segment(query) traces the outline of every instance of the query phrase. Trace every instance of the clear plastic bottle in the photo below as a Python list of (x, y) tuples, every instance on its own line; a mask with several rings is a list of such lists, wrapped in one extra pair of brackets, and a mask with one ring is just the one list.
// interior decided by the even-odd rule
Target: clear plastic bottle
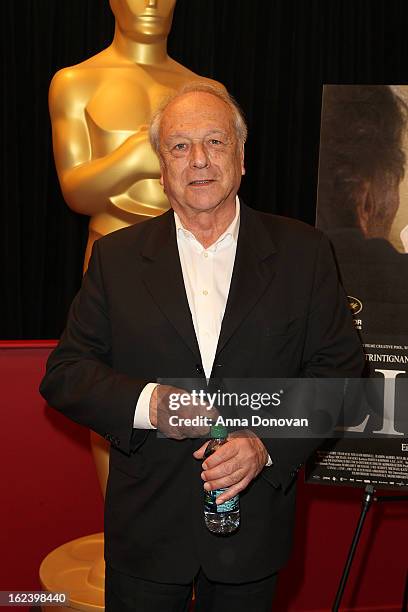
[[(230, 534), (238, 529), (240, 522), (239, 495), (233, 496), (233, 498), (217, 506), (216, 501), (217, 497), (227, 489), (216, 489), (218, 490), (205, 491), (204, 498), (204, 513), (205, 523), (208, 529), (212, 532), (220, 534)], [(227, 437), (228, 433), (225, 427), (215, 425), (211, 427), (210, 436), (210, 440), (207, 446), (204, 457), (208, 457), (220, 446), (227, 443)]]

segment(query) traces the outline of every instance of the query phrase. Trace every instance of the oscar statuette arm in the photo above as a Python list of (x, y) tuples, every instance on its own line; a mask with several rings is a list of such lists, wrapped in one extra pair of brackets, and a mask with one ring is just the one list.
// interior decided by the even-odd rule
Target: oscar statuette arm
[(50, 86), (49, 104), (52, 127), (54, 157), (61, 188), (66, 202), (74, 211), (91, 216), (106, 210), (110, 198), (125, 192), (136, 182), (148, 178), (158, 178), (160, 174), (159, 162), (149, 143), (147, 127), (143, 125), (114, 150), (101, 157), (94, 157), (85, 111), (89, 93), (86, 86), (74, 73), (73, 69), (63, 69), (55, 75)]

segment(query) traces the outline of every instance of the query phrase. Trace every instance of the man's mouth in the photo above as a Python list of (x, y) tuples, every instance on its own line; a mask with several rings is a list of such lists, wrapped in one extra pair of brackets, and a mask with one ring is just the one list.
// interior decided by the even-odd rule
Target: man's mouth
[(203, 179), (201, 180), (195, 180), (190, 182), (189, 185), (192, 186), (202, 186), (210, 184), (211, 183), (215, 181), (212, 179)]

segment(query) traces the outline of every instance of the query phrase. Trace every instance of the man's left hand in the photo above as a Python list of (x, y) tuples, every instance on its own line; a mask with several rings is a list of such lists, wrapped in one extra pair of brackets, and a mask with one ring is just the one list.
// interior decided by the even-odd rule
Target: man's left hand
[[(215, 452), (205, 459), (201, 476), (205, 482), (204, 489), (209, 490), (224, 488), (228, 489), (217, 498), (217, 504), (227, 501), (245, 489), (249, 484), (260, 472), (266, 464), (268, 457), (268, 453), (262, 441), (250, 430), (240, 430), (229, 435), (227, 443), (217, 448)], [(208, 441), (192, 454), (197, 459), (203, 459)]]

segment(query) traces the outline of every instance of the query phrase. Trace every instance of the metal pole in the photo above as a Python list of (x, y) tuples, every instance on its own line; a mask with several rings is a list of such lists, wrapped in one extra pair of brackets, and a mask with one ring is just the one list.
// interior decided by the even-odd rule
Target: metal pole
[(338, 612), (340, 603), (344, 593), (345, 588), (355, 553), (367, 513), (371, 505), (375, 491), (372, 485), (367, 485), (365, 489), (362, 505), (362, 509), (359, 520), (352, 542), (346, 562), (343, 573), (336, 596), (332, 609), (332, 612)]

